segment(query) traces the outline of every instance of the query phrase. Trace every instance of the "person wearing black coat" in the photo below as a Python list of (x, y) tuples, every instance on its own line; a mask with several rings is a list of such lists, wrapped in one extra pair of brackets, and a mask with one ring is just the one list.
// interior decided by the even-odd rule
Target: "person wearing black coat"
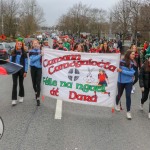
[[(150, 89), (150, 57), (148, 57), (143, 65), (140, 70), (139, 77), (139, 84), (141, 89), (142, 95), (140, 109), (143, 110), (143, 104), (147, 101)], [(150, 107), (149, 110), (148, 118), (150, 118)]]

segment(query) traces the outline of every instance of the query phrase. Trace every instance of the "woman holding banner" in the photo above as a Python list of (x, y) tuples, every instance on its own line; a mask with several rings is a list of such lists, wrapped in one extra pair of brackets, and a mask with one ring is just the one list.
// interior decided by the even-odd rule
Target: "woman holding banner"
[(133, 65), (133, 61), (135, 57), (135, 52), (131, 50), (128, 50), (125, 55), (124, 59), (120, 61), (120, 68), (118, 70), (119, 74), (118, 79), (118, 95), (116, 97), (116, 110), (119, 111), (120, 111), (120, 109), (119, 102), (125, 88), (126, 92), (126, 101), (127, 115), (127, 119), (132, 119), (130, 111), (131, 103), (131, 92), (133, 84), (133, 79), (135, 71), (134, 72)]
[(43, 53), (40, 49), (40, 45), (38, 41), (36, 40), (34, 40), (32, 45), (33, 47), (31, 51), (29, 52), (30, 62), (31, 76), (32, 80), (33, 88), (35, 92), (35, 97), (37, 102), (37, 106), (40, 106), (40, 96), (41, 86), (42, 70), (42, 59)]

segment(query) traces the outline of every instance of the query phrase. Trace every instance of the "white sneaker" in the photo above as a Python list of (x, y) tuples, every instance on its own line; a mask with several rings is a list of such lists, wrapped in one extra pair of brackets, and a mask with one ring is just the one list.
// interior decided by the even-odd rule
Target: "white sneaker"
[(143, 104), (140, 104), (140, 110), (143, 111)]
[(150, 120), (150, 113), (148, 113), (148, 117)]
[(127, 112), (127, 119), (130, 120), (132, 119), (132, 117), (130, 112)]
[(23, 103), (23, 97), (20, 97), (19, 100), (20, 103)]
[(15, 106), (17, 104), (16, 100), (12, 100), (12, 106)]
[(135, 91), (135, 86), (134, 87), (133, 85), (132, 90)]
[(120, 110), (120, 105), (116, 105), (115, 110), (119, 112)]
[(134, 90), (132, 89), (131, 93), (134, 94)]

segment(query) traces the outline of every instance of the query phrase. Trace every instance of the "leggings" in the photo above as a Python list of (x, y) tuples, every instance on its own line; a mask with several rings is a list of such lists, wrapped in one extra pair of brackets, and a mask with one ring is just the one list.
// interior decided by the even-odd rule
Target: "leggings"
[(36, 94), (36, 97), (39, 98), (40, 97), (41, 85), (42, 70), (42, 68), (38, 68), (33, 66), (31, 66), (31, 76), (32, 80), (33, 88)]

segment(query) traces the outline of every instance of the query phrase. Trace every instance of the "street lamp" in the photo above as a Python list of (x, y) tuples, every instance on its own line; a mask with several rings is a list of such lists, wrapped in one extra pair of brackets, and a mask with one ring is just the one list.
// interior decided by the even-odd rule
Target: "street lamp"
[(1, 24), (2, 30), (2, 34), (4, 34), (4, 26), (3, 13), (3, 1), (1, 0), (1, 21), (2, 19)]

